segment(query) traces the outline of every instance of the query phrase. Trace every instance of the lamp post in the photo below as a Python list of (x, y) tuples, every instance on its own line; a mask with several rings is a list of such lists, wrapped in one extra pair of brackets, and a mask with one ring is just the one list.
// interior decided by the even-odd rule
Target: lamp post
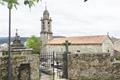
[(8, 80), (13, 80), (12, 73), (12, 68), (11, 55), (11, 48), (10, 44), (11, 40), (11, 8), (9, 8), (9, 31), (8, 44)]

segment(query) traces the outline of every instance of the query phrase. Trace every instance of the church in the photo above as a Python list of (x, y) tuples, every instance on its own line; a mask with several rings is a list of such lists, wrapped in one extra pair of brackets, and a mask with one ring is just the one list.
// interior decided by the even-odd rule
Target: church
[(64, 44), (66, 40), (70, 43), (72, 44), (67, 48), (69, 48), (69, 52), (74, 53), (109, 53), (107, 52), (113, 53), (114, 47), (113, 43), (110, 37), (108, 36), (110, 35), (100, 35), (84, 36), (79, 36), (63, 37), (57, 37), (53, 36), (52, 28), (51, 23), (52, 25), (52, 18), (51, 20), (50, 15), (47, 9), (45, 9), (43, 13), (43, 17), (41, 19), (41, 31), (40, 35), (42, 43), (42, 48), (41, 52), (42, 54), (46, 54), (46, 53), (48, 54), (53, 52), (57, 53), (60, 52), (64, 52), (65, 50), (65, 46), (62, 44)]

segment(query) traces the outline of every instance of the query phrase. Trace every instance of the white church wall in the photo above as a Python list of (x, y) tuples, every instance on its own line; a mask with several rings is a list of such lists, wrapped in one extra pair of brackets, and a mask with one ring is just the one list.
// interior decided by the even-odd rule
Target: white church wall
[[(103, 51), (102, 50), (102, 46), (100, 45), (70, 45), (69, 48), (69, 52), (76, 53), (77, 52), (84, 53), (88, 53), (92, 52), (95, 53)], [(63, 45), (49, 45), (47, 46), (48, 54), (50, 52), (54, 52), (52, 51), (57, 52), (64, 52), (65, 50), (65, 46)]]
[(76, 53), (92, 53), (90, 52), (95, 53), (103, 51), (102, 50), (102, 49), (101, 45), (71, 45), (69, 48), (70, 52), (74, 53), (78, 52)]
[(61, 53), (65, 51), (65, 46), (61, 45), (47, 45), (47, 49), (48, 53), (57, 52), (61, 52)]
[(115, 42), (114, 43), (114, 48), (120, 51), (120, 40), (119, 40)]
[(109, 38), (110, 37), (106, 38), (102, 44), (102, 51), (106, 53), (107, 52), (113, 53), (114, 46), (112, 42)]

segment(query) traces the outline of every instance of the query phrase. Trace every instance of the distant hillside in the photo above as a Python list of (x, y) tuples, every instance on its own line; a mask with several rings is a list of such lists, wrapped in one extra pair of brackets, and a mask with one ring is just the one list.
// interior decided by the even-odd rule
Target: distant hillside
[[(0, 44), (7, 43), (8, 43), (8, 37), (0, 37)], [(23, 44), (27, 39), (29, 37), (22, 37), (20, 38), (22, 42)], [(11, 40), (12, 42), (14, 38), (11, 38)]]

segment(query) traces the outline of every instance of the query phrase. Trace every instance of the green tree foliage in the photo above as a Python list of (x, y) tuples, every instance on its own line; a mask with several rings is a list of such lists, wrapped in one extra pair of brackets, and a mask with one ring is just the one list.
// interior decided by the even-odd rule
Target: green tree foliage
[(32, 48), (33, 49), (33, 53), (38, 54), (40, 53), (41, 46), (41, 42), (40, 38), (37, 37), (33, 35), (32, 37), (31, 35), (31, 37), (27, 39), (26, 44), (26, 45), (28, 48)]
[[(3, 4), (7, 3), (8, 8), (11, 9), (14, 7), (17, 8), (17, 4), (18, 6), (19, 4), (18, 0), (0, 0), (0, 4), (5, 5)], [(33, 5), (36, 5), (34, 4), (39, 2), (39, 0), (24, 0), (24, 4), (29, 6), (30, 9)]]

